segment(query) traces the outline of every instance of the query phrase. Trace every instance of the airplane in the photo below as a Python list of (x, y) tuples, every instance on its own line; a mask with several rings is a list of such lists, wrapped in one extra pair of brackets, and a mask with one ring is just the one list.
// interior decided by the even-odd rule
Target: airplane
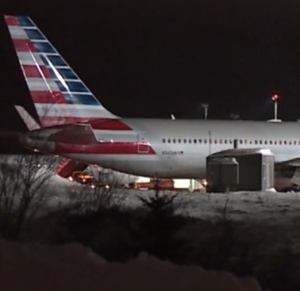
[(102, 167), (134, 175), (157, 178), (186, 179), (204, 179), (206, 174), (206, 157), (213, 153), (232, 148), (236, 145), (240, 148), (268, 148), (274, 153), (276, 164), (276, 178), (283, 178), (286, 183), (300, 185), (300, 124), (296, 122), (280, 122), (225, 120), (144, 119), (124, 118), (115, 115), (106, 109), (98, 100), (29, 17), (5, 15), (5, 20), (25, 79), (43, 129), (37, 129), (22, 135), (20, 140), (25, 147), (45, 153), (59, 155), (68, 159), (88, 164), (96, 164)]
[[(101, 184), (111, 186), (128, 186), (138, 181), (140, 177), (119, 172), (110, 170), (111, 169), (105, 169), (97, 165), (90, 165), (82, 163), (79, 163), (70, 159), (68, 159), (60, 163), (56, 170), (56, 174), (68, 180), (73, 182), (74, 180), (81, 183), (87, 183), (93, 186)], [(41, 127), (31, 115), (21, 106), (16, 105), (15, 107), (17, 111), (27, 127), (29, 131), (41, 129)]]

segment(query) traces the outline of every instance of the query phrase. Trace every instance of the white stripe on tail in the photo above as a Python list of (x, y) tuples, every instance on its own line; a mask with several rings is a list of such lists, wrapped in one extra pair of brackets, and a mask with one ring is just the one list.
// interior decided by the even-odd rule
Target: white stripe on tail
[(14, 45), (17, 56), (29, 89), (42, 126), (44, 127), (81, 122), (86, 122), (94, 119), (111, 118), (119, 118), (107, 110), (102, 105), (75, 73), (46, 38), (28, 16), (5, 16), (5, 20)]

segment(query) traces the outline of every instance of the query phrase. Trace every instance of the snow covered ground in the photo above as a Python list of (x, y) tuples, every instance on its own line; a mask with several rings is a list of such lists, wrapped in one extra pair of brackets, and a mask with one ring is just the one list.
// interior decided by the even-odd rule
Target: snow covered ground
[[(180, 193), (174, 202), (178, 204), (178, 213), (186, 214), (195, 217), (206, 219), (214, 219), (214, 218), (226, 215), (227, 218), (249, 221), (263, 221), (271, 225), (280, 223), (284, 224), (290, 222), (291, 220), (300, 216), (300, 193), (287, 193), (265, 192), (239, 192), (222, 194), (222, 193), (188, 193)], [(122, 193), (126, 197), (125, 202), (126, 206), (133, 207), (141, 206), (141, 203), (137, 196), (141, 196), (145, 197), (154, 195), (154, 191), (128, 191), (128, 193)], [(170, 195), (177, 193), (175, 192), (169, 192)]]
[[(176, 212), (190, 216), (213, 221), (228, 219), (234, 221), (241, 222), (240, 227), (244, 227), (248, 228), (252, 235), (259, 237), (264, 247), (264, 252), (273, 253), (273, 254), (286, 248), (290, 251), (296, 254), (300, 254), (300, 193), (253, 192), (240, 192), (223, 194), (217, 193), (183, 193), (181, 192), (174, 201), (176, 205)], [(66, 207), (68, 207), (77, 202), (76, 198), (77, 192), (84, 186), (80, 185), (73, 188), (69, 186), (64, 187), (64, 183), (58, 183), (63, 181), (58, 181), (54, 193), (51, 197), (47, 198), (47, 204), (39, 211), (41, 215)], [(154, 196), (154, 191), (122, 190), (112, 190), (117, 202), (124, 207), (134, 208), (141, 207), (142, 203), (138, 197)], [(163, 193), (171, 195), (176, 193), (168, 192)]]
[[(300, 193), (253, 192), (240, 192), (221, 194), (223, 193), (200, 193), (180, 192), (174, 201), (176, 205), (176, 212), (198, 218), (216, 220), (214, 219), (224, 218), (252, 223), (262, 223), (271, 227), (275, 226), (290, 227), (296, 223), (300, 227)], [(138, 197), (149, 197), (154, 195), (154, 191), (136, 190), (112, 190), (116, 201), (126, 207), (133, 208), (141, 207), (142, 203)], [(76, 190), (80, 191), (81, 187), (86, 187), (81, 185), (71, 190), (70, 185), (66, 188), (61, 185), (57, 184), (59, 190), (55, 191), (55, 195), (48, 198), (47, 202), (50, 209), (53, 210), (58, 206), (63, 207), (68, 206), (76, 200)], [(162, 192), (168, 195), (176, 194), (176, 192), (169, 192)]]
[[(255, 224), (267, 227), (290, 230), (293, 236), (300, 241), (300, 193), (253, 192), (239, 192), (222, 194), (220, 193), (187, 193), (180, 192), (174, 201), (177, 213), (199, 218), (204, 219), (215, 220), (224, 218), (239, 221), (250, 224)], [(47, 198), (47, 206), (43, 207), (42, 213), (55, 210), (69, 206), (76, 202), (76, 191), (80, 191), (83, 185), (78, 185), (72, 189), (69, 185), (67, 186), (57, 182), (55, 194)], [(124, 190), (112, 190), (116, 201), (125, 207), (134, 208), (141, 207), (142, 203), (138, 197), (149, 197), (154, 195), (154, 191)], [(169, 195), (176, 194), (176, 192), (163, 192)]]
[[(265, 253), (275, 254), (286, 249), (290, 252), (296, 254), (300, 254), (300, 193), (253, 192), (226, 193), (228, 194), (212, 193), (208, 194), (204, 193), (182, 193), (174, 200), (178, 207), (176, 212), (205, 220), (216, 221), (225, 220), (223, 219), (240, 222), (239, 227), (247, 228), (251, 234), (259, 238)], [(150, 196), (155, 193), (148, 191), (131, 191), (126, 198), (126, 206), (135, 207), (142, 205), (137, 196)]]
[(87, 290), (91, 291), (95, 290), (150, 291), (156, 290), (189, 291), (195, 290), (200, 291), (257, 291), (261, 290), (256, 280), (249, 277), (240, 279), (228, 272), (220, 272), (210, 271), (194, 266), (180, 266), (158, 260), (143, 253), (136, 259), (125, 263), (108, 263), (88, 249), (76, 244), (49, 247), (35, 244), (25, 244), (9, 242), (0, 239), (0, 263), (1, 285), (2, 290), (33, 290), (52, 291), (69, 290), (76, 291)]
[[(30, 289), (51, 290), (125, 290), (174, 290), (220, 290), (224, 291), (229, 290), (261, 290), (254, 279), (241, 280), (226, 272), (216, 272), (206, 271), (199, 267), (176, 266), (167, 262), (161, 262), (143, 253), (138, 259), (122, 264), (108, 263), (87, 249), (75, 244), (56, 247), (46, 247), (33, 244), (29, 245), (5, 242), (0, 238), (0, 272), (2, 276), (1, 285), (4, 290), (23, 290)], [(300, 194), (296, 193), (250, 192), (241, 192), (237, 193), (217, 194), (193, 193), (179, 193), (175, 201), (179, 213), (208, 220), (229, 219), (256, 225), (263, 233), (272, 229), (277, 246), (266, 244), (266, 248), (275, 248), (284, 244), (287, 238), (293, 241), (296, 252), (300, 252), (299, 242), (300, 238), (300, 222), (299, 218), (300, 208)], [(45, 185), (46, 189), (53, 186), (53, 195), (47, 199), (48, 211), (54, 210), (58, 207), (66, 207), (73, 203), (77, 189), (71, 187), (63, 181), (57, 180), (53, 184)], [(115, 190), (114, 196), (123, 206), (134, 208), (143, 206), (138, 196), (146, 197), (154, 195), (154, 191), (120, 190)], [(169, 195), (176, 194), (171, 192), (164, 192)]]

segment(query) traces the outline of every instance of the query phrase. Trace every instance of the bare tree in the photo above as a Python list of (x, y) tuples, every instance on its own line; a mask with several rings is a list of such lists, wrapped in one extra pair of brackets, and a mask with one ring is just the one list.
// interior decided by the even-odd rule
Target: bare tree
[(57, 159), (52, 156), (33, 155), (8, 155), (0, 157), (0, 230), (3, 236), (8, 238), (15, 239), (19, 238), (22, 229), (32, 221), (50, 193), (49, 180), (55, 174), (55, 170), (57, 166)]

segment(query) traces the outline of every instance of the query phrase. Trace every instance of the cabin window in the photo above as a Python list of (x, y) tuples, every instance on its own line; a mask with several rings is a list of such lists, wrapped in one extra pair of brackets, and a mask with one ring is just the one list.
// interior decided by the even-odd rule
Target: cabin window
[(243, 144), (243, 140), (240, 140), (240, 144)]
[(178, 143), (181, 143), (181, 139), (178, 139)]
[(291, 143), (293, 142), (289, 141), (289, 145), (293, 144)]
[(164, 144), (166, 141), (165, 137), (162, 141)]
[(222, 144), (222, 139), (219, 140), (220, 144)]
[(272, 145), (272, 140), (271, 141), (270, 139), (269, 144)]
[(193, 140), (189, 139), (189, 143), (192, 143), (192, 141)]
[(227, 140), (225, 138), (224, 143), (227, 144)]
[(199, 143), (202, 143), (202, 141), (203, 140), (199, 139)]
[(188, 141), (185, 139), (183, 139), (183, 142), (186, 143)]
[(229, 140), (229, 143), (232, 144), (232, 140)]
[(207, 141), (205, 138), (203, 141), (206, 145)]
[(295, 146), (297, 144), (295, 140), (294, 143)]
[(197, 139), (194, 139), (194, 143), (196, 144), (197, 143)]

